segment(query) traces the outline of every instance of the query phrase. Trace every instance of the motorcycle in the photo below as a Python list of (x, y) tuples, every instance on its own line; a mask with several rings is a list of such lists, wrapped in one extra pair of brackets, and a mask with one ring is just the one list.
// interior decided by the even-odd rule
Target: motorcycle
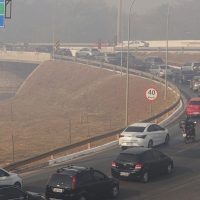
[(183, 129), (182, 133), (184, 140), (185, 144), (191, 143), (195, 142), (195, 134), (186, 133), (188, 132), (184, 130)]
[(184, 139), (184, 141), (186, 144), (195, 142), (196, 138), (195, 140), (195, 128), (196, 122), (188, 122), (190, 123), (186, 125), (186, 123), (189, 123), (184, 121), (182, 121), (180, 124), (181, 132), (182, 130), (182, 135)]

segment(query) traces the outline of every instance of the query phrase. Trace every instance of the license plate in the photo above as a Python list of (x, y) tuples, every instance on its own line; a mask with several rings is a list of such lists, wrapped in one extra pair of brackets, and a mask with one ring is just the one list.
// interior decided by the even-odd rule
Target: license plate
[(199, 112), (194, 112), (195, 115), (199, 114)]
[(183, 137), (186, 137), (186, 134), (183, 134)]
[(130, 173), (126, 172), (120, 172), (120, 176), (126, 176), (126, 177), (130, 175)]
[(62, 193), (63, 191), (63, 189), (57, 188), (53, 188), (53, 192)]

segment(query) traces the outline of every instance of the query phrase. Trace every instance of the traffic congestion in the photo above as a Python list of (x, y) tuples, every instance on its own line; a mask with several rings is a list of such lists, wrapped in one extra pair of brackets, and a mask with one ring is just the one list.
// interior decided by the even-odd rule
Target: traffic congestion
[(62, 0), (58, 1), (50, 0), (42, 0), (38, 1), (30, 0), (0, 0), (0, 200), (179, 200), (200, 200), (200, 76), (200, 44), (198, 20), (200, 16), (199, 8), (200, 4), (198, 0), (164, 0), (146, 1), (131, 0), (127, 1), (119, 0)]
[[(1, 179), (0, 183), (1, 187), (0, 192), (2, 199), (48, 199), (75, 199), (79, 200), (96, 199), (124, 199), (121, 195), (125, 189), (125, 185), (144, 183), (152, 182), (154, 185), (156, 181), (162, 182), (164, 179), (169, 180), (167, 176), (171, 177), (176, 176), (177, 171), (176, 161), (171, 150), (183, 145), (183, 143), (196, 146), (199, 138), (199, 133), (195, 133), (198, 128), (198, 117), (200, 114), (199, 97), (193, 97), (188, 101), (182, 119), (177, 119), (168, 128), (155, 123), (135, 123), (127, 127), (124, 131), (119, 134), (119, 139), (117, 147), (112, 148), (97, 155), (91, 155), (96, 159), (100, 156), (99, 163), (97, 166), (89, 165), (91, 163), (90, 158), (85, 158), (86, 161), (72, 161), (66, 164), (61, 164), (61, 167), (55, 167), (47, 169), (48, 173), (43, 177), (38, 178), (37, 171), (26, 175), (22, 174), (22, 176), (15, 173), (9, 172), (1, 168)], [(196, 80), (196, 76), (186, 82), (178, 81), (184, 91), (195, 96), (197, 91), (192, 89), (191, 84)], [(104, 160), (100, 161), (110, 151), (112, 152), (107, 161), (107, 170), (105, 170)], [(28, 176), (36, 176), (34, 179), (30, 178), (31, 182), (27, 181)], [(38, 179), (39, 189), (33, 184)], [(176, 127), (175, 134), (173, 125)], [(184, 152), (184, 149), (177, 152)], [(179, 77), (176, 70), (176, 76)], [(100, 165), (104, 167), (101, 169)], [(47, 170), (45, 168), (41, 170)]]

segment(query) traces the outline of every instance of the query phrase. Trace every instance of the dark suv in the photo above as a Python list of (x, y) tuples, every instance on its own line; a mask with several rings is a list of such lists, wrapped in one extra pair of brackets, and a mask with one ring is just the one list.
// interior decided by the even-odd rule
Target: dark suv
[(45, 199), (42, 195), (35, 193), (23, 191), (22, 189), (11, 186), (1, 186), (0, 191), (0, 200), (45, 200)]
[(47, 200), (51, 198), (57, 199), (70, 200), (81, 200), (102, 198), (107, 196), (113, 198), (117, 197), (119, 192), (119, 184), (117, 180), (110, 178), (100, 171), (96, 169), (77, 166), (69, 166), (64, 168), (58, 169), (56, 173), (52, 174), (47, 184), (46, 189), (45, 195)]

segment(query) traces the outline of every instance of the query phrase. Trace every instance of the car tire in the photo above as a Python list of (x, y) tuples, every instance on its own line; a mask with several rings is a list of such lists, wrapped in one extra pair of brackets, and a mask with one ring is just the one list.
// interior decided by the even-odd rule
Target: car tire
[(165, 138), (164, 144), (167, 145), (169, 144), (170, 138), (169, 134), (167, 134)]
[(16, 182), (16, 184), (15, 182), (13, 186), (17, 188), (22, 188), (22, 186), (20, 182)]
[(149, 140), (148, 144), (148, 148), (152, 148), (153, 146), (153, 140)]
[(171, 174), (173, 169), (173, 166), (170, 162), (167, 166), (167, 174)]
[(79, 200), (87, 200), (87, 197), (85, 195), (81, 195), (78, 199)]
[(47, 196), (45, 196), (45, 198), (46, 200), (50, 200), (51, 199)]
[(115, 185), (111, 188), (110, 197), (112, 198), (116, 198), (119, 194), (119, 187), (116, 185)]
[(142, 175), (141, 181), (144, 183), (150, 182), (149, 181), (149, 174), (146, 170)]
[(125, 150), (129, 147), (124, 146), (121, 147), (122, 150)]

